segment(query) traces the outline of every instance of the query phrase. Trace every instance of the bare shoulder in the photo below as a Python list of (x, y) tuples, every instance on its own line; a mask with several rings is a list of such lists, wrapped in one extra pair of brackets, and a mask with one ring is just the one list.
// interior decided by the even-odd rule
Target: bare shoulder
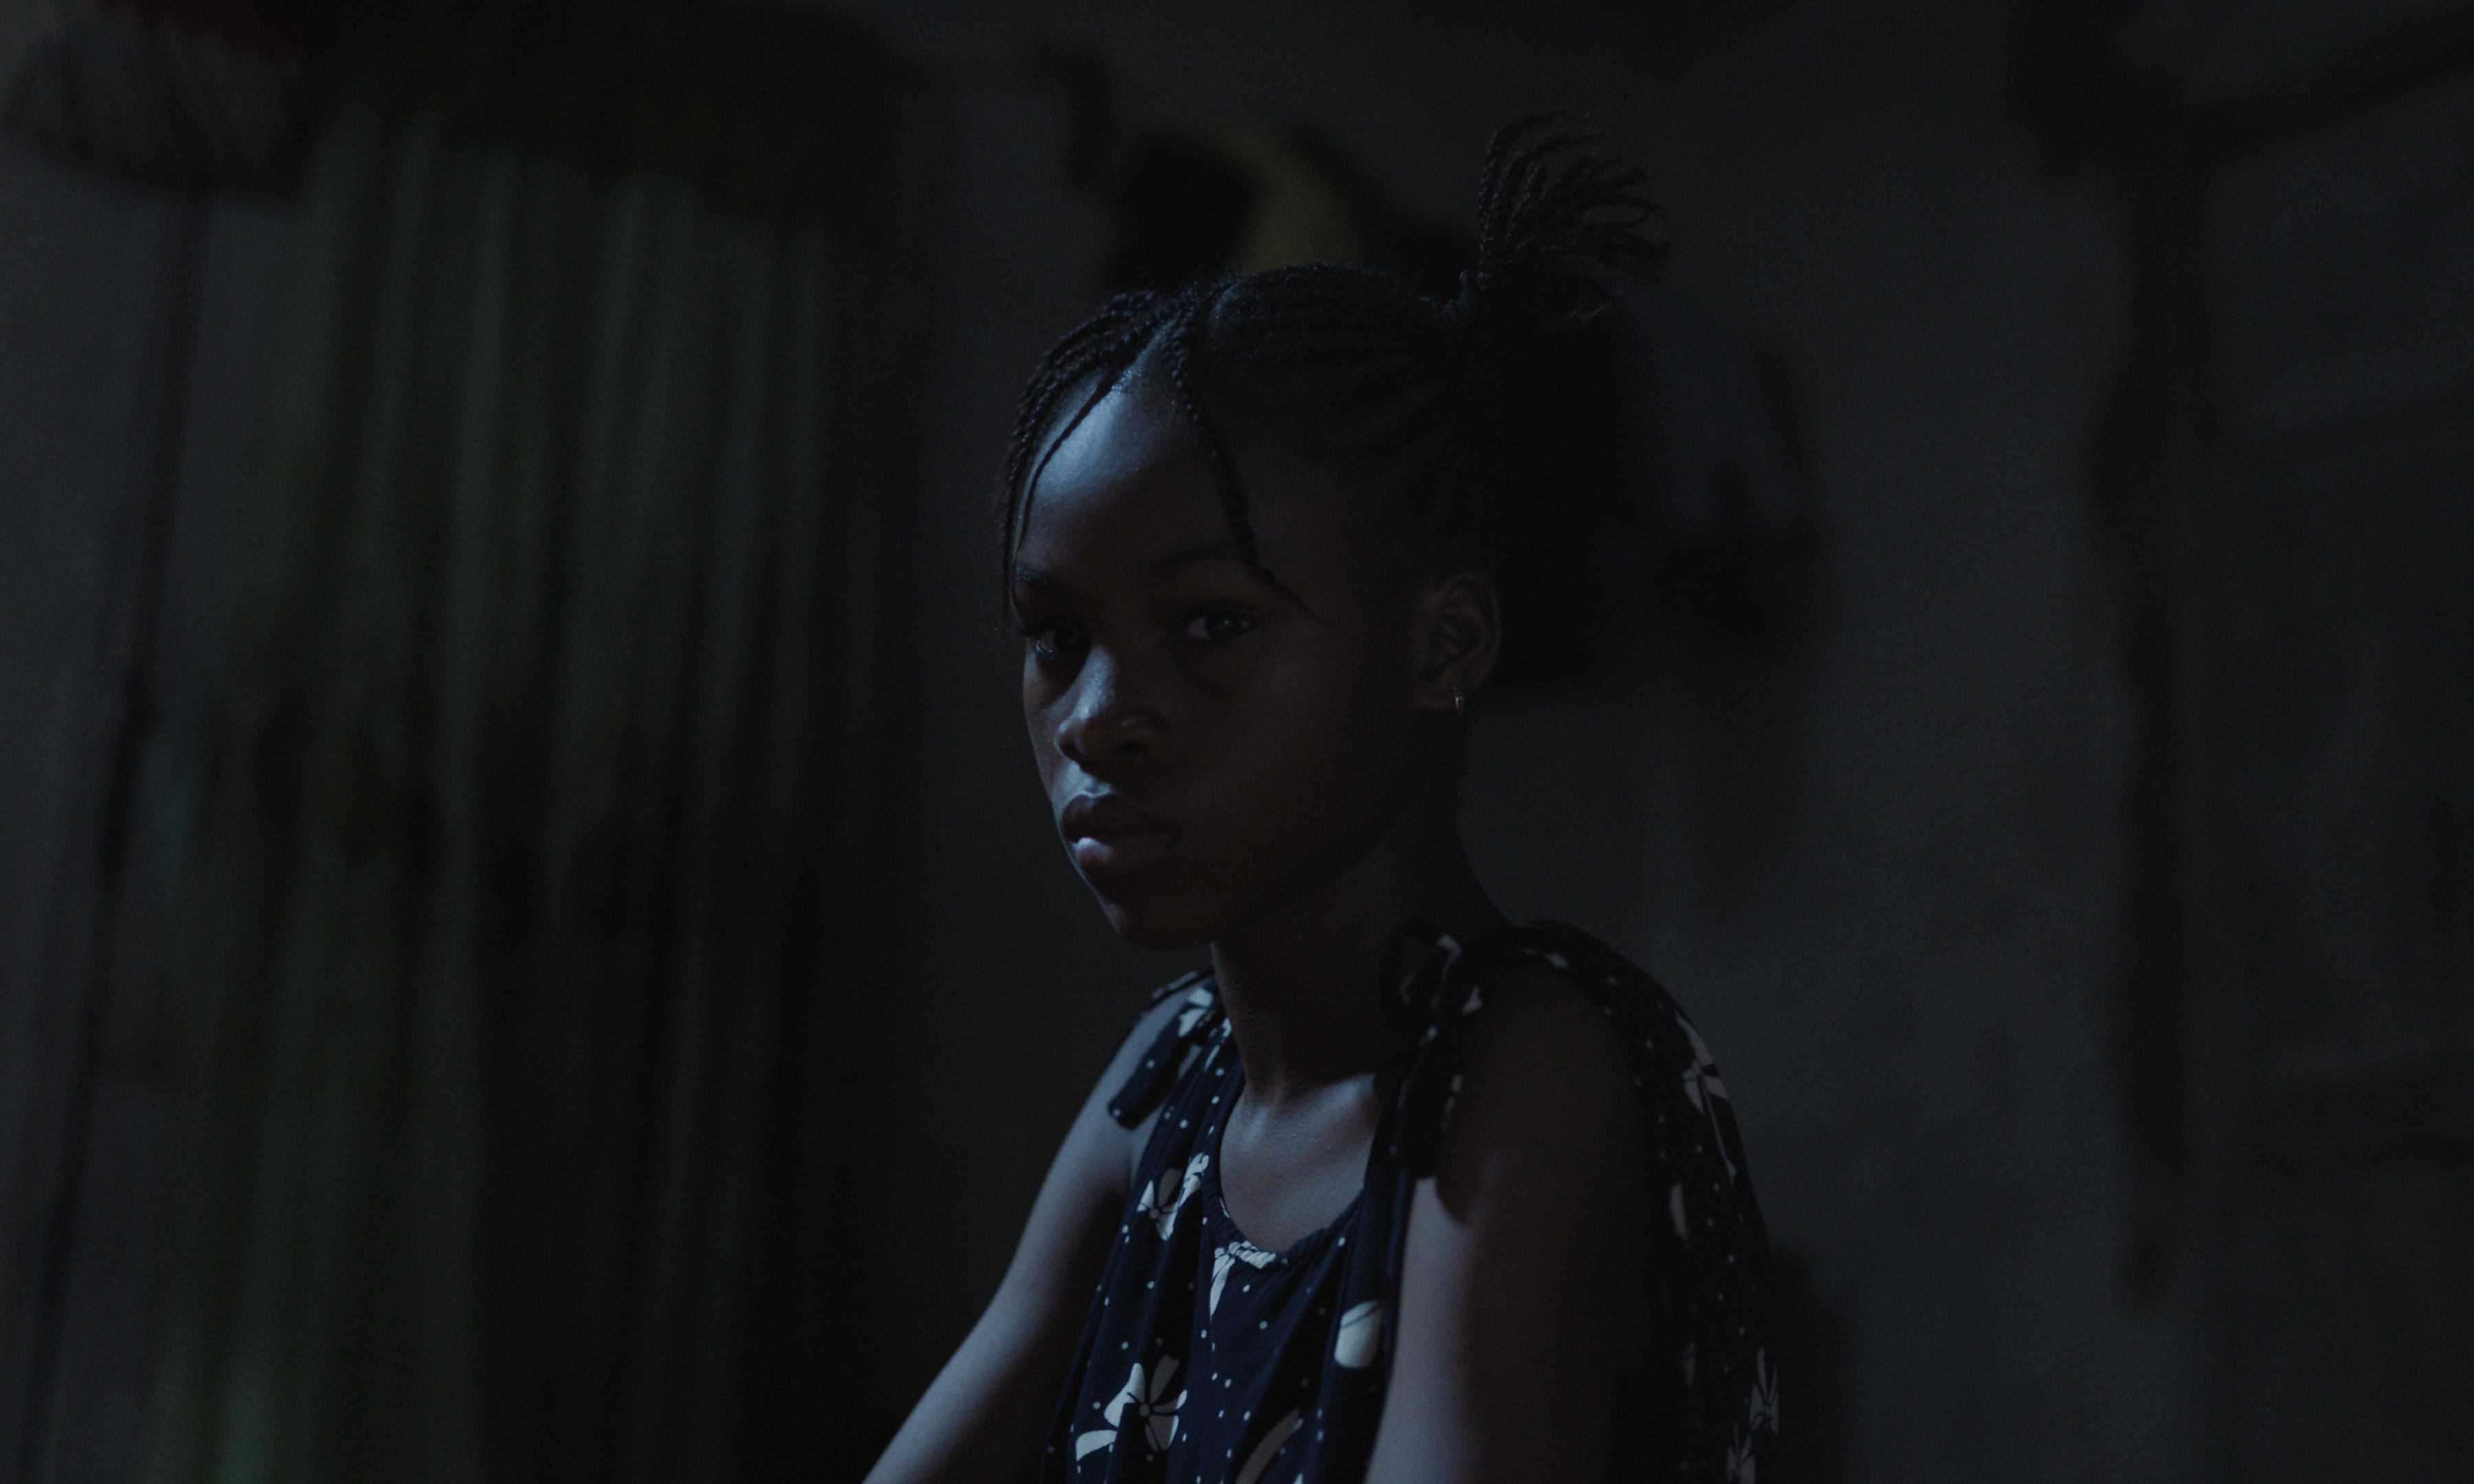
[(1369, 1476), (1370, 1484), (1449, 1484), (1513, 1477), (1547, 1484), (1575, 1484), (1607, 1476), (1607, 1428), (1571, 1420), (1608, 1415), (1617, 1359), (1639, 1314), (1637, 1265), (1630, 1260), (1646, 1216), (1643, 1137), (1635, 1089), (1617, 1038), (1593, 1001), (1540, 964), (1501, 969), (1484, 980), (1432, 1181), (1421, 1184), (1413, 1205), (1401, 1275), (1395, 1362)]
[(1603, 1190), (1639, 1178), (1641, 1140), (1636, 1090), (1614, 1033), (1597, 1005), (1542, 965), (1520, 964), (1488, 979), (1483, 1006), (1469, 1032), (1462, 1085), (1443, 1144), (1443, 1193), (1508, 1156), (1540, 1163), (1538, 1173)]
[(1626, 1081), (1623, 1059), (1604, 1011), (1558, 972), (1540, 964), (1521, 961), (1488, 977), (1470, 1045), (1470, 1056), (1500, 1060), (1507, 1065), (1528, 1067), (1536, 1064), (1584, 1077), (1599, 1071), (1618, 1085)]

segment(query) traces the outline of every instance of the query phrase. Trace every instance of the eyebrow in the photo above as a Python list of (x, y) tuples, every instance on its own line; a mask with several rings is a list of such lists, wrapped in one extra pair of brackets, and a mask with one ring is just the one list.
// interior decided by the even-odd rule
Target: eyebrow
[[(1245, 565), (1232, 545), (1225, 541), (1215, 541), (1197, 545), (1167, 554), (1149, 562), (1146, 569), (1156, 574), (1166, 574), (1206, 562), (1224, 561), (1240, 565)], [(1017, 562), (1010, 567), (1010, 578), (1017, 585), (1051, 590), (1060, 586), (1058, 579), (1048, 571)]]
[(1245, 565), (1232, 544), (1224, 539), (1198, 545), (1163, 556), (1150, 563), (1152, 571), (1164, 573), (1206, 562), (1220, 560)]

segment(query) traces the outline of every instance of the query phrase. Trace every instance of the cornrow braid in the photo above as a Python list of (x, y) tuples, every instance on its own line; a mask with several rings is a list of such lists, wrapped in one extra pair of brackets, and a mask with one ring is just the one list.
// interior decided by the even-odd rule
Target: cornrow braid
[(1156, 317), (1160, 296), (1146, 291), (1113, 296), (1097, 314), (1066, 333), (1040, 358), (1021, 398), (1003, 470), (1003, 539), (1009, 564), (1027, 495), (1043, 463), (1042, 438), (1065, 395), (1096, 374), (1101, 383), (1047, 451), (1053, 453), (1055, 445), (1107, 391), (1140, 348), (1138, 328)]
[(1191, 291), (1181, 300), (1167, 336), (1170, 349), (1165, 370), (1172, 397), (1198, 435), (1214, 480), (1238, 558), (1250, 571), (1273, 581), (1259, 558), (1249, 509), (1232, 452), (1197, 384), (1194, 370), (1198, 349), (1203, 342), (1204, 309), (1212, 294)]
[(1258, 578), (1288, 591), (1261, 559), (1238, 460), (1223, 430), (1227, 410), (1300, 435), (1306, 452), (1389, 500), (1408, 539), (1439, 561), (1482, 565), (1495, 576), (1508, 618), (1502, 682), (1547, 680), (1589, 667), (1624, 613), (1605, 582), (1631, 542), (1637, 477), (1622, 410), (1627, 360), (1601, 275), (1653, 266), (1664, 252), (1661, 217), (1644, 193), (1645, 173), (1605, 159), (1592, 133), (1554, 115), (1506, 125), (1489, 146), (1478, 197), (1478, 260), (1447, 302), (1377, 269), (1320, 263), (1210, 279), (1176, 291), (1121, 294), (1050, 347), (1026, 387), (1004, 465), (1002, 536), (1008, 569), (1044, 462), (1104, 396), (1133, 380), (1154, 387), (1191, 429), (1211, 471), (1236, 555)]

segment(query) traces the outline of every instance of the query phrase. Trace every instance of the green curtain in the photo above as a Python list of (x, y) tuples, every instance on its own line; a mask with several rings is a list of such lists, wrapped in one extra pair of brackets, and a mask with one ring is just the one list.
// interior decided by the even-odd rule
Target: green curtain
[(297, 299), (256, 491), (234, 539), (226, 650), (173, 794), (186, 1093), (149, 1468), (160, 1484), (524, 1478), (670, 1481), (807, 1472), (835, 1443), (835, 1148), (873, 682), (870, 513), (878, 493), (873, 198), (879, 114), (861, 58), (813, 97), (672, 67), (659, 94), (619, 89), (620, 135), (496, 127), (471, 89), (376, 86), (330, 95), (304, 179)]

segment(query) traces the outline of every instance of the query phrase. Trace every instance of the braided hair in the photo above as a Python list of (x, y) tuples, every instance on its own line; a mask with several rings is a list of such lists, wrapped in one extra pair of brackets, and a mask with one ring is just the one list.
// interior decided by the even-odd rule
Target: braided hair
[(1390, 498), (1414, 546), (1441, 562), (1479, 567), (1494, 577), (1507, 619), (1498, 682), (1512, 685), (1568, 678), (1596, 664), (1626, 612), (1610, 581), (1637, 559), (1636, 465), (1622, 411), (1628, 356), (1601, 273), (1654, 267), (1665, 252), (1661, 215), (1644, 194), (1645, 172), (1605, 159), (1592, 134), (1555, 115), (1510, 123), (1493, 137), (1481, 180), (1476, 266), (1461, 275), (1457, 296), (1441, 300), (1376, 268), (1319, 263), (1116, 296), (1043, 355), (1023, 395), (1002, 473), (1002, 542), (1009, 564), (1045, 459), (1109, 392), (1138, 376), (1159, 389), (1191, 428), (1211, 470), (1237, 558), (1261, 580), (1286, 591), (1259, 556), (1245, 485), (1219, 415), (1237, 407), (1302, 437), (1306, 453)]

